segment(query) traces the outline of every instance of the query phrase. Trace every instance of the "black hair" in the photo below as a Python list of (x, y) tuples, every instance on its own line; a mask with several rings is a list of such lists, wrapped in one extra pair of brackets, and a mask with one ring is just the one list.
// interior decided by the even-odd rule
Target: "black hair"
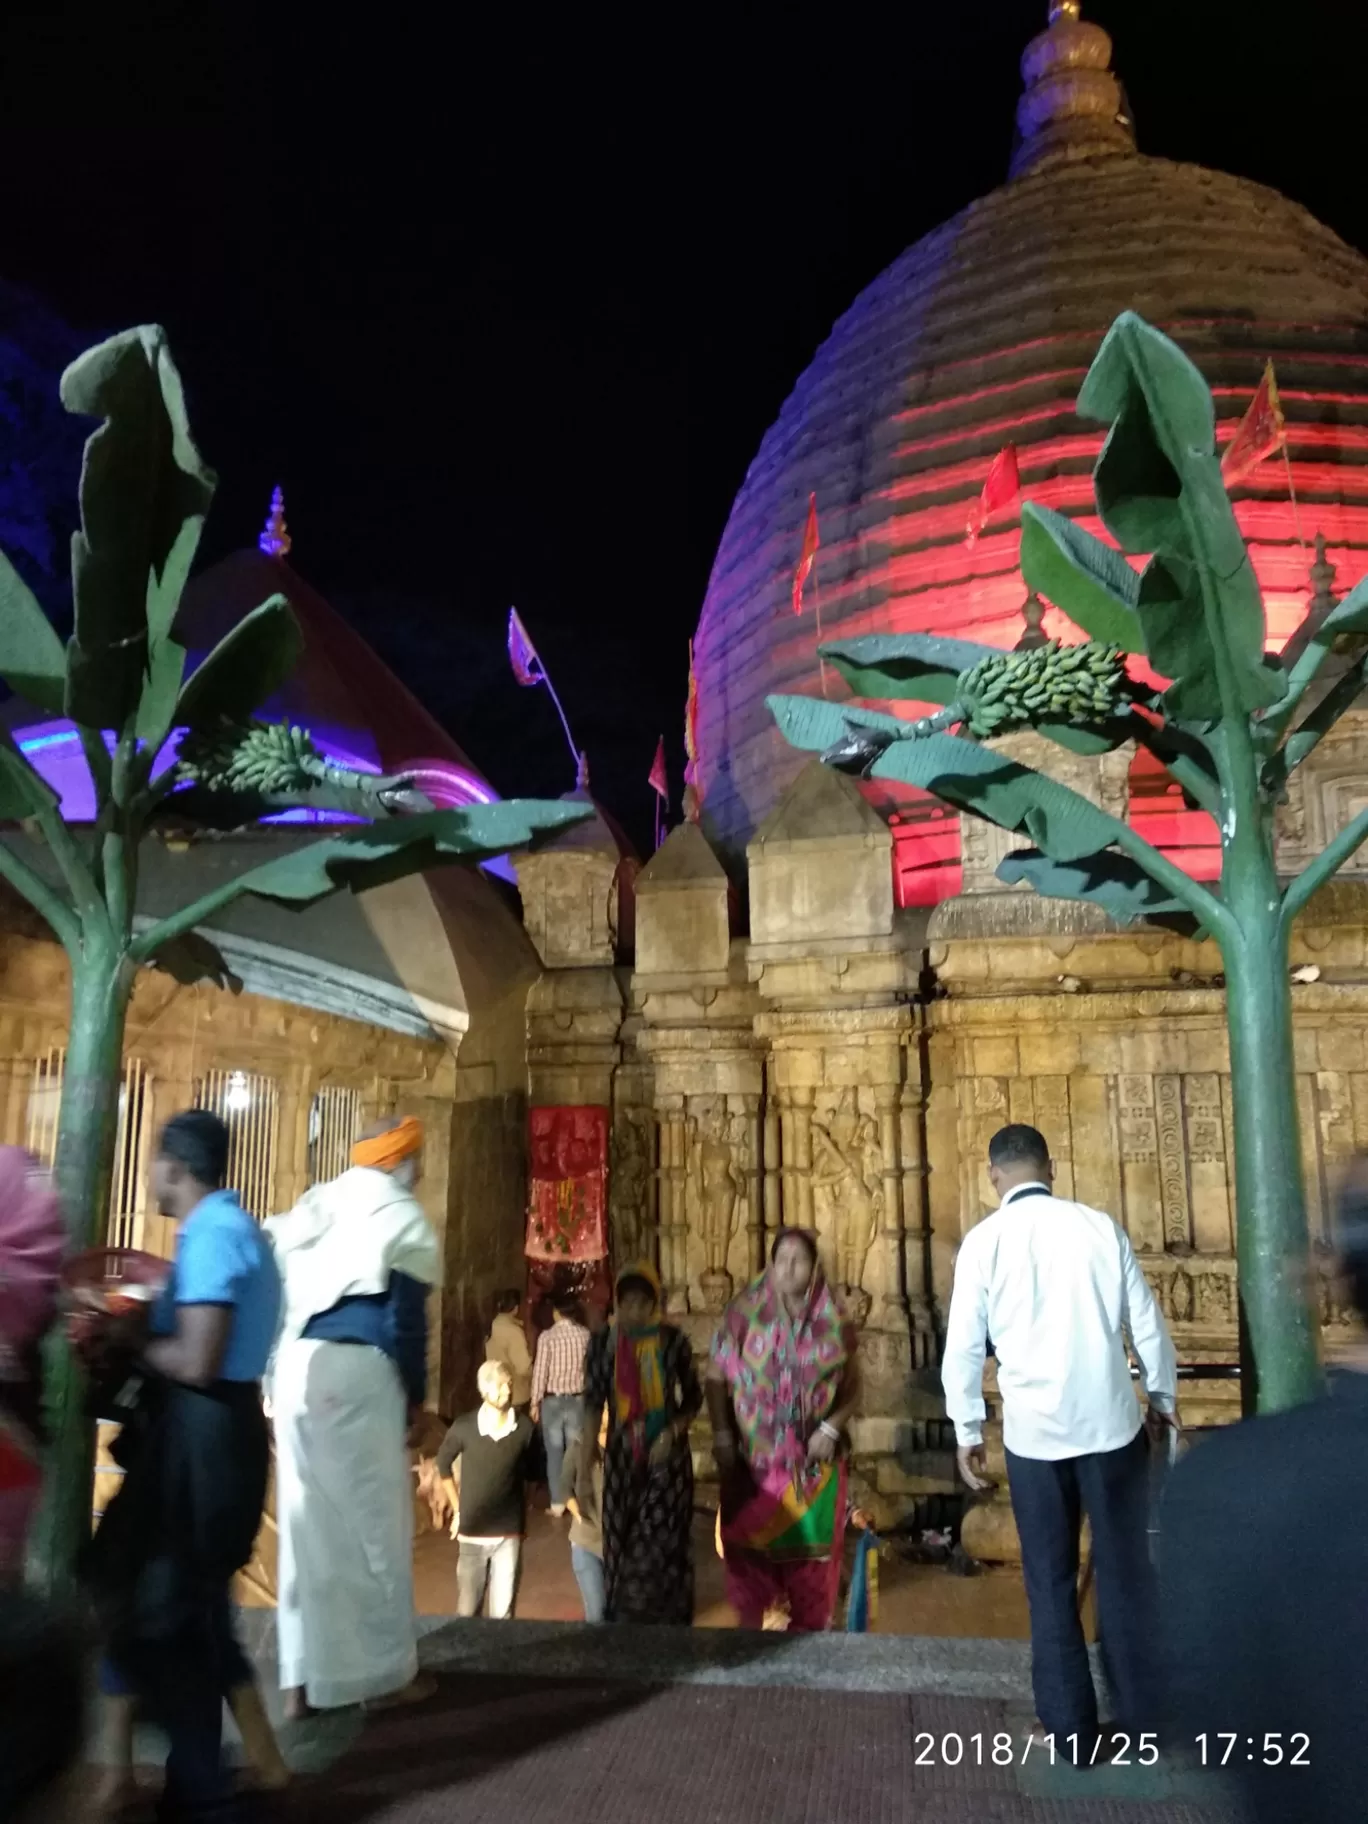
[(573, 1320), (579, 1320), (581, 1313), (579, 1302), (573, 1295), (561, 1294), (553, 1297), (552, 1304), (553, 1311), (563, 1317)]
[(989, 1139), (988, 1156), (990, 1165), (1000, 1168), (1010, 1168), (1023, 1165), (1038, 1166), (1043, 1171), (1048, 1170), (1050, 1159), (1049, 1147), (1043, 1135), (1035, 1128), (1026, 1124), (1014, 1123), (1001, 1128)]
[(179, 1163), (198, 1183), (213, 1188), (221, 1187), (226, 1177), (229, 1152), (229, 1131), (222, 1119), (212, 1111), (201, 1109), (184, 1110), (170, 1119), (162, 1130), (157, 1147), (158, 1155)]
[(522, 1300), (522, 1293), (516, 1288), (510, 1288), (499, 1292), (495, 1295), (494, 1306), (496, 1314), (507, 1314), (516, 1311)]
[(780, 1245), (787, 1240), (797, 1240), (805, 1247), (809, 1255), (811, 1269), (815, 1271), (819, 1262), (818, 1248), (815, 1236), (809, 1231), (801, 1228), (789, 1226), (780, 1229), (775, 1237), (770, 1253), (771, 1265), (776, 1259)]
[(626, 1294), (640, 1294), (646, 1296), (654, 1306), (657, 1301), (658, 1295), (656, 1289), (646, 1277), (629, 1271), (620, 1276), (616, 1284), (616, 1294), (619, 1301)]
[(1368, 1184), (1360, 1173), (1356, 1173), (1340, 1194), (1335, 1238), (1339, 1259), (1339, 1267), (1353, 1308), (1361, 1318), (1368, 1320)]
[(70, 1614), (33, 1595), (17, 1590), (0, 1591), (0, 1818), (15, 1818), (47, 1791), (72, 1766), (82, 1748), (86, 1724), (86, 1672), (83, 1636)]

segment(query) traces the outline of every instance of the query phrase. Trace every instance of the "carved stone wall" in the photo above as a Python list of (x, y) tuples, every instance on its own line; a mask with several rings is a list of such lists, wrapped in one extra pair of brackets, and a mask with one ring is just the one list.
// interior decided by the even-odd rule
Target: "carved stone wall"
[[(1368, 712), (1358, 709), (1345, 713), (1288, 781), (1287, 801), (1277, 811), (1277, 857), (1280, 874), (1294, 875), (1324, 848), (1329, 839), (1353, 820), (1368, 804)], [(1363, 878), (1368, 872), (1368, 854), (1360, 849), (1341, 872), (1343, 879)]]

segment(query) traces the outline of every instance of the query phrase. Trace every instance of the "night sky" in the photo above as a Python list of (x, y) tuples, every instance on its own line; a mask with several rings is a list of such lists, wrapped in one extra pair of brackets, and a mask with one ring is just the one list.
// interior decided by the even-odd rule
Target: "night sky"
[[(506, 611), (516, 603), (557, 683), (602, 797), (643, 845), (652, 815), (646, 772), (663, 731), (678, 800), (687, 647), (730, 502), (767, 425), (836, 315), (903, 247), (1006, 176), (1022, 46), (1044, 24), (1045, 0), (991, 0), (958, 6), (637, 9), (591, 20), (585, 8), (312, 9), (202, 4), (12, 10), (0, 27), (0, 149), (7, 201), (0, 273), (97, 335), (146, 319), (164, 322), (187, 381), (199, 444), (222, 477), (204, 555), (255, 541), (274, 482), (285, 486), (296, 568), (354, 622), (505, 794), (568, 790), (570, 765), (546, 693), (517, 690), (502, 651)], [(1353, 0), (1302, 0), (1257, 30), (1248, 0), (1085, 0), (1085, 14), (1110, 29), (1144, 151), (1221, 167), (1282, 188), (1362, 249), (1368, 241)]]

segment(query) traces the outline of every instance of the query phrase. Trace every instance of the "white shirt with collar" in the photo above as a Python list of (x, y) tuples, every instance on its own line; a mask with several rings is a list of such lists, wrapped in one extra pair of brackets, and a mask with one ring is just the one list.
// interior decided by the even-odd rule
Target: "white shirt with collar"
[(998, 1209), (966, 1234), (956, 1262), (942, 1374), (947, 1409), (962, 1448), (981, 1444), (985, 1409), (981, 1380), (989, 1338), (996, 1353), (1005, 1447), (1016, 1456), (1052, 1460), (1122, 1448), (1137, 1434), (1143, 1419), (1129, 1371), (1126, 1334), (1141, 1365), (1141, 1385), (1155, 1408), (1171, 1412), (1176, 1401), (1176, 1356), (1167, 1327), (1123, 1229), (1106, 1214), (1052, 1195), (1042, 1183), (1013, 1187)]

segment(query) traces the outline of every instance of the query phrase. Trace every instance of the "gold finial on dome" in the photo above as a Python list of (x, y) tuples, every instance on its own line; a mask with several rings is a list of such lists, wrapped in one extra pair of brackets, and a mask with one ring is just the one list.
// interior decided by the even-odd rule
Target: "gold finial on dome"
[(1081, 0), (1051, 0), (1048, 28), (1029, 43), (1020, 62), (1025, 89), (1017, 108), (1018, 143), (1009, 168), (1012, 179), (1073, 160), (1134, 152), (1136, 144), (1119, 83), (1110, 67), (1112, 43), (1105, 29), (1081, 19)]
[(285, 520), (283, 490), (278, 486), (274, 488), (269, 513), (263, 530), (258, 539), (259, 549), (266, 555), (275, 558), (283, 558), (289, 554), (292, 542)]

